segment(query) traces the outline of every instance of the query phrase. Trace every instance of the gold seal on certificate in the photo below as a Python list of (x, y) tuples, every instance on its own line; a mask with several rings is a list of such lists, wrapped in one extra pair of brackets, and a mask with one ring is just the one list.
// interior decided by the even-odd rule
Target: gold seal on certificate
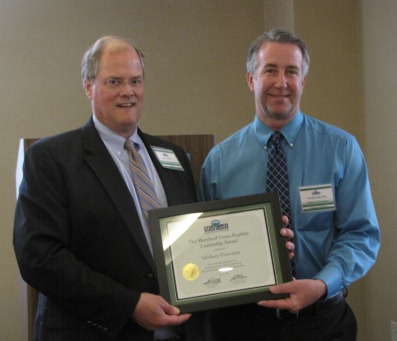
[(184, 266), (182, 271), (183, 275), (184, 278), (189, 281), (193, 281), (198, 278), (200, 272), (198, 267), (196, 264), (192, 263), (189, 263)]

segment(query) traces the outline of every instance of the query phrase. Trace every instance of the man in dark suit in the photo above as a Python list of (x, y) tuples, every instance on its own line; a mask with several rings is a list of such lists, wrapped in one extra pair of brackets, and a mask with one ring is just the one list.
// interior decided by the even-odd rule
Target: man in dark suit
[[(142, 110), (144, 95), (144, 72), (143, 55), (130, 41), (116, 37), (102, 37), (88, 50), (83, 58), (82, 71), (84, 89), (92, 104), (93, 115), (87, 123), (79, 129), (40, 140), (30, 147), (25, 156), (24, 173), (15, 214), (14, 247), (21, 273), (25, 281), (40, 292), (35, 332), (35, 340), (79, 341), (100, 340), (151, 340), (177, 339), (173, 326), (181, 325), (189, 319), (190, 314), (182, 314), (158, 295), (158, 287), (147, 224), (129, 165), (129, 155), (124, 146), (126, 138), (136, 146), (146, 165), (158, 199), (162, 206), (183, 204), (196, 201), (195, 186), (189, 162), (184, 151), (179, 147), (143, 133), (137, 126)], [(178, 169), (169, 169), (152, 147), (164, 148), (177, 159)]]

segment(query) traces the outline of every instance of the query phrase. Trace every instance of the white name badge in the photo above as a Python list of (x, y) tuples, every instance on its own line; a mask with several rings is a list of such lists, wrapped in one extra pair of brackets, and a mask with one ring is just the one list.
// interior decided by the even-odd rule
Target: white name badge
[(310, 212), (323, 211), (336, 210), (333, 190), (331, 184), (324, 185), (299, 187), (302, 209), (303, 212)]
[(183, 167), (173, 151), (170, 149), (163, 148), (154, 146), (151, 146), (156, 156), (161, 164), (163, 168), (176, 170), (183, 171)]

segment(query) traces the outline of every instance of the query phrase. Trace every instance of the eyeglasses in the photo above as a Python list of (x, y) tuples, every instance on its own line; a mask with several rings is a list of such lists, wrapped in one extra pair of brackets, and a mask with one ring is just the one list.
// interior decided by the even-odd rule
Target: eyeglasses
[(110, 78), (105, 80), (104, 83), (106, 87), (110, 89), (119, 90), (123, 88), (126, 84), (130, 87), (134, 89), (141, 88), (143, 85), (143, 78), (139, 77), (137, 78), (132, 78), (126, 81), (120, 78)]

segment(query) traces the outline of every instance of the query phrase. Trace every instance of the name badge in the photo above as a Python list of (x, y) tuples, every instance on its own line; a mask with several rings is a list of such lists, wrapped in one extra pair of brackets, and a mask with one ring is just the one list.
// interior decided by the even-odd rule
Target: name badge
[(151, 146), (155, 154), (163, 168), (175, 170), (184, 171), (183, 167), (173, 151), (170, 149), (163, 148), (154, 146)]
[(333, 189), (331, 184), (324, 185), (314, 186), (309, 186), (299, 187), (302, 209), (303, 212), (308, 212), (325, 211), (336, 210)]

